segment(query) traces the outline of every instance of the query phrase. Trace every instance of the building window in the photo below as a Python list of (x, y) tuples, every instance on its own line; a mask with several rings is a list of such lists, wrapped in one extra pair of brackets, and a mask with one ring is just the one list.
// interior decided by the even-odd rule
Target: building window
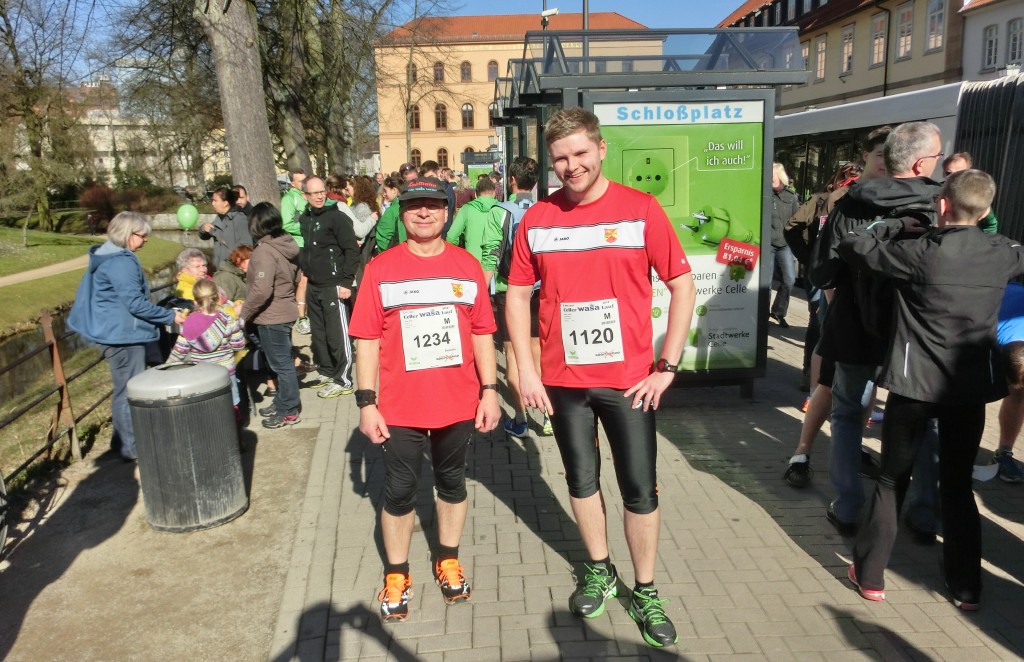
[(436, 158), (438, 165), (442, 168), (448, 168), (448, 150), (442, 147), (438, 149)]
[(812, 0), (803, 0), (802, 5), (802, 14), (806, 14), (810, 12), (812, 8)]
[(1011, 20), (1008, 24), (1007, 35), (1008, 39), (1007, 44), (1007, 56), (1006, 60), (1007, 64), (1021, 64), (1022, 59), (1022, 40), (1024, 28), (1024, 20), (1018, 18)]
[(826, 71), (826, 64), (825, 60), (827, 40), (827, 35), (820, 35), (815, 41), (815, 81), (821, 81), (825, 79)]
[(488, 81), (492, 82), (496, 80), (498, 76), (498, 64), (495, 60), (488, 61), (487, 70)]
[(435, 105), (435, 129), (448, 129), (447, 118), (447, 110), (445, 104), (439, 103)]
[(888, 18), (887, 14), (877, 14), (871, 18), (871, 66), (883, 64), (886, 59), (887, 44)]
[(471, 146), (467, 146), (463, 151), (463, 153), (470, 154), (475, 153), (475, 149)]
[(444, 64), (440, 62), (436, 62), (433, 66), (433, 74), (435, 82), (444, 82)]
[(783, 24), (784, 19), (783, 13), (784, 7), (784, 3), (780, 1), (775, 4), (774, 8), (774, 25), (778, 26)]
[(925, 47), (926, 52), (937, 50), (942, 48), (944, 39), (944, 16), (945, 0), (928, 0), (927, 9), (927, 35)]
[(911, 57), (913, 26), (913, 3), (908, 3), (897, 8), (898, 31), (897, 34), (897, 60), (906, 59)]
[(471, 103), (462, 104), (461, 110), (462, 128), (465, 129), (470, 129), (474, 128), (474, 109)]
[(407, 81), (410, 85), (417, 82), (417, 68), (415, 64), (409, 63), (407, 66)]
[(421, 127), (420, 113), (420, 109), (418, 105), (413, 105), (410, 109), (410, 128), (413, 130), (419, 130)]
[(802, 64), (801, 68), (805, 70), (808, 68), (809, 58), (809, 42), (801, 42), (801, 54)]
[(495, 125), (495, 115), (497, 111), (497, 104), (492, 102), (488, 107), (488, 116), (489, 120), (488, 124), (489, 128), (493, 128)]
[(795, 19), (796, 17), (797, 9), (796, 0), (788, 0), (787, 16), (791, 19)]
[(410, 161), (415, 167), (419, 168), (422, 162), (421, 154), (419, 149), (412, 149), (410, 155)]
[(461, 65), (460, 69), (461, 75), (461, 82), (472, 82), (472, 66), (470, 62), (464, 61)]
[(985, 28), (983, 32), (983, 46), (982, 69), (992, 69), (996, 67), (998, 63), (998, 26), (994, 25), (990, 25)]
[(842, 39), (841, 50), (841, 67), (840, 75), (846, 75), (852, 72), (854, 49), (854, 24), (843, 27), (841, 38)]

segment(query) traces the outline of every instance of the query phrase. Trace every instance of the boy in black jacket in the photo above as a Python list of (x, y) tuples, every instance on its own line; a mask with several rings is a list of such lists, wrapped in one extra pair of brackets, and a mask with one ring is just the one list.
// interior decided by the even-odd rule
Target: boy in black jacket
[(950, 175), (939, 192), (939, 224), (913, 241), (887, 241), (922, 231), (917, 221), (909, 218), (881, 220), (849, 233), (838, 248), (844, 260), (866, 272), (891, 279), (895, 288), (892, 335), (878, 383), (890, 391), (883, 428), (881, 471), (873, 498), (856, 541), (848, 576), (866, 600), (884, 600), (884, 574), (897, 532), (898, 515), (928, 418), (939, 419), (941, 510), (945, 522), (944, 567), (946, 583), (956, 606), (965, 610), (978, 609), (981, 589), (980, 519), (972, 490), (972, 470), (984, 426), (985, 403), (1001, 399), (1006, 389), (995, 336), (996, 319), (1006, 281), (1024, 273), (1024, 251), (1019, 244), (1000, 235), (985, 235), (976, 225), (989, 209), (995, 193), (995, 182), (984, 171), (968, 170)]

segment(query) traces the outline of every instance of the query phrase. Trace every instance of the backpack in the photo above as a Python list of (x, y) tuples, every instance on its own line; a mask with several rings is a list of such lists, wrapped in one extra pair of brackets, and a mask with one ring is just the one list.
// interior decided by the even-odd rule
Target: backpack
[(826, 212), (829, 194), (825, 193), (820, 193), (814, 195), (801, 206), (785, 226), (784, 234), (787, 244), (799, 262), (806, 265), (810, 260), (812, 248), (816, 240), (819, 231), (827, 216)]
[(496, 205), (507, 210), (502, 225), (502, 238), (500, 243), (496, 270), (503, 279), (507, 280), (510, 271), (512, 255), (512, 248), (516, 230), (528, 208), (534, 204), (532, 200), (525, 198), (517, 202), (505, 201)]

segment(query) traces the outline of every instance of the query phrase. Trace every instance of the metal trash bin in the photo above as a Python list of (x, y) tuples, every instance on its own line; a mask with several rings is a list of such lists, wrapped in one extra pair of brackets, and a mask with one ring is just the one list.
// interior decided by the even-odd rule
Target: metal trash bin
[(152, 528), (161, 531), (186, 532), (215, 527), (240, 516), (249, 507), (241, 465), (238, 432), (232, 402), (229, 372), (221, 366), (201, 363), (163, 364), (133, 377), (127, 384), (127, 393), (136, 439), (142, 493), (148, 522)]

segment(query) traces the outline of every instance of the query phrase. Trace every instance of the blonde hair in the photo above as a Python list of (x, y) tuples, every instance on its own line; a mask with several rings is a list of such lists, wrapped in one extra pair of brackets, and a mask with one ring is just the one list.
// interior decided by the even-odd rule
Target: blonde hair
[(194, 299), (197, 310), (206, 314), (215, 314), (219, 308), (220, 302), (220, 293), (214, 281), (206, 279), (201, 279), (196, 282), (193, 288)]
[(782, 163), (777, 162), (773, 162), (773, 175), (779, 180), (783, 187), (788, 187), (790, 184), (790, 179)]

